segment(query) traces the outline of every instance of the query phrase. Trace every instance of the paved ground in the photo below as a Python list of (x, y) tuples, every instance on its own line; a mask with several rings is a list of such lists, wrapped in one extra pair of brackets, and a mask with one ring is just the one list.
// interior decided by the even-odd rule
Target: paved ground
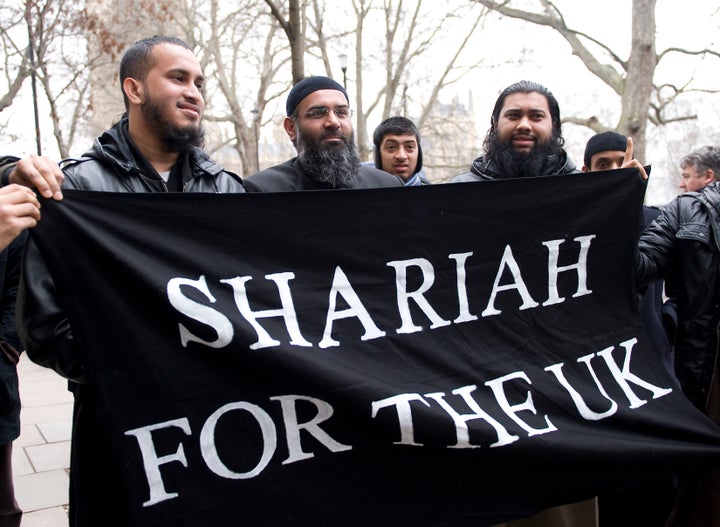
[(37, 366), (23, 354), (18, 367), (22, 408), (21, 413), (21, 435), (13, 444), (13, 464), (16, 498), (23, 511), (22, 527), (67, 527), (68, 475), (71, 429), (72, 397), (64, 380), (51, 370)]

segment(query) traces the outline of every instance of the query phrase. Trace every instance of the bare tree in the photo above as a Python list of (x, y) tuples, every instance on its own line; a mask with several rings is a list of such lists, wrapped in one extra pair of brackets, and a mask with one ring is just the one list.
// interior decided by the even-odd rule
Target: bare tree
[(292, 80), (294, 85), (305, 77), (305, 64), (304, 60), (306, 39), (305, 35), (306, 31), (306, 18), (305, 14), (306, 2), (298, 0), (287, 0), (288, 9), (287, 17), (279, 6), (276, 0), (265, 0), (265, 2), (270, 8), (271, 14), (278, 22), (285, 33), (290, 44), (292, 71)]
[(210, 5), (209, 21), (210, 31), (203, 36), (205, 56), (213, 73), (210, 77), (217, 84), (222, 100), (221, 104), (215, 96), (205, 119), (211, 122), (229, 124), (233, 131), (232, 147), (237, 151), (242, 167), (242, 173), (251, 174), (259, 170), (258, 136), (267, 103), (278, 97), (285, 87), (274, 89), (275, 79), (280, 69), (288, 62), (289, 58), (277, 34), (281, 25), (260, 12), (259, 6), (262, 2), (251, 0), (230, 6), (225, 2), (211, 0)]
[[(379, 8), (385, 28), (384, 39), (379, 40), (384, 70), (384, 83), (378, 87), (375, 96), (368, 105), (364, 105), (363, 76), (364, 65), (368, 62), (367, 56), (374, 57), (366, 51), (378, 42), (366, 44), (365, 33), (367, 20), (373, 9), (373, 0), (353, 0), (356, 23), (355, 34), (357, 95), (357, 136), (361, 155), (366, 159), (372, 149), (367, 142), (368, 132), (367, 121), (377, 108), (381, 110), (381, 121), (394, 113), (408, 115), (408, 86), (422, 86), (422, 96), (416, 87), (416, 101), (420, 107), (415, 121), (420, 129), (434, 128), (430, 122), (431, 117), (447, 119), (449, 114), (435, 111), (442, 90), (459, 80), (464, 73), (479, 66), (482, 61), (478, 59), (466, 66), (460, 66), (462, 56), (468, 52), (468, 43), (477, 33), (486, 11), (467, 4), (455, 3), (444, 6), (444, 10), (438, 11), (436, 3), (419, 0), (409, 6), (400, 0), (384, 0)], [(442, 49), (442, 70), (428, 72), (426, 65), (431, 59), (431, 51)], [(451, 42), (448, 36), (456, 37)]]
[(89, 25), (84, 13), (72, 6), (62, 6), (55, 0), (47, 0), (43, 2), (33, 2), (28, 5), (28, 24), (36, 23), (30, 30), (37, 59), (35, 67), (38, 81), (42, 88), (49, 107), (50, 122), (59, 153), (62, 158), (69, 157), (71, 148), (79, 126), (85, 119), (88, 105), (87, 94), (89, 83), (88, 71), (92, 66), (92, 59), (85, 54), (84, 34)]
[(608, 45), (586, 33), (569, 27), (560, 10), (551, 0), (537, 0), (538, 10), (534, 11), (514, 8), (513, 1), (473, 0), (505, 16), (553, 29), (570, 44), (573, 54), (580, 58), (588, 70), (609, 87), (620, 97), (621, 105), (620, 117), (617, 123), (604, 123), (595, 115), (565, 117), (564, 121), (586, 126), (596, 131), (615, 129), (634, 138), (636, 158), (645, 160), (647, 122), (660, 126), (681, 120), (694, 119), (694, 114), (671, 115), (670, 108), (679, 97), (694, 90), (692, 79), (678, 85), (654, 84), (654, 75), (660, 61), (671, 54), (720, 57), (718, 51), (713, 49), (691, 50), (680, 47), (671, 47), (660, 52), (656, 52), (655, 35), (656, 30), (655, 15), (656, 0), (632, 0), (631, 50), (628, 58), (624, 59)]
[[(2, 64), (3, 82), (0, 86), (0, 112), (11, 105), (29, 74), (28, 62), (29, 56), (27, 46), (27, 34), (24, 14), (18, 7), (3, 4), (0, 8), (0, 52), (3, 59)], [(22, 39), (22, 44), (18, 43), (19, 39)]]

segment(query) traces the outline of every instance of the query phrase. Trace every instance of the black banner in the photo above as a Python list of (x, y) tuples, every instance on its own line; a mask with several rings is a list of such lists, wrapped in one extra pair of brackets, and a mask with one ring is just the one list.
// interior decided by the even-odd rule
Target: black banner
[[(84, 359), (102, 436), (112, 456), (97, 461), (119, 482), (112, 494), (120, 504), (112, 514), (132, 526), (187, 525), (489, 525), (554, 505), (583, 499), (698, 462), (720, 460), (720, 430), (686, 400), (663, 367), (642, 328), (637, 312), (631, 270), (644, 186), (633, 171), (395, 189), (235, 195), (68, 193), (62, 202), (43, 201), (43, 221), (32, 233), (68, 306), (71, 325)], [(85, 482), (86, 500), (108, 490), (95, 482)]]

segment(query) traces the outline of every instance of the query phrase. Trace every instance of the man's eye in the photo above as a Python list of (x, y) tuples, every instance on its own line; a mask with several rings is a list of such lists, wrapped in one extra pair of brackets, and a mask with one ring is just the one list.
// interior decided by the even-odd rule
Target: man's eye
[(325, 117), (328, 113), (328, 108), (324, 108), (320, 107), (322, 108), (315, 108), (310, 110), (306, 113), (306, 117), (310, 118), (311, 119), (319, 119)]

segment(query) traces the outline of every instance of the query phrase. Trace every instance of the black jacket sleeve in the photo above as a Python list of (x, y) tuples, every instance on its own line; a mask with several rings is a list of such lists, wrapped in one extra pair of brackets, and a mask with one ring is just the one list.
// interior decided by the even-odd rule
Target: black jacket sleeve
[(636, 286), (640, 288), (645, 287), (654, 281), (663, 279), (667, 274), (673, 261), (676, 248), (676, 234), (679, 228), (678, 201), (674, 199), (663, 211), (646, 229), (640, 236), (636, 253), (634, 266)]
[(65, 310), (61, 304), (55, 285), (37, 246), (31, 238), (27, 242), (17, 300), (17, 327), (19, 336), (30, 359), (37, 364), (51, 368), (64, 377), (75, 382), (84, 382), (84, 370)]

